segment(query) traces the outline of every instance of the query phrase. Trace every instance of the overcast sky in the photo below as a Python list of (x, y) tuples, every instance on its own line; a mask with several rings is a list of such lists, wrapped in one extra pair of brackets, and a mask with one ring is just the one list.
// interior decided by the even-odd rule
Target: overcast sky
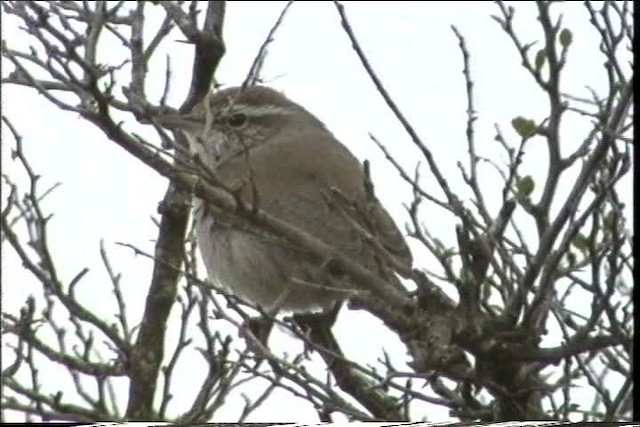
[[(458, 194), (464, 199), (471, 197), (455, 163), (468, 164), (465, 134), (466, 103), (461, 54), (451, 25), (455, 25), (466, 38), (470, 54), (478, 117), (476, 135), (479, 154), (503, 163), (506, 158), (494, 138), (497, 123), (514, 145), (519, 141), (509, 122), (518, 115), (539, 121), (547, 115), (547, 100), (521, 65), (513, 44), (489, 15), (500, 13), (492, 2), (346, 2), (346, 9), (358, 39), (389, 92), (431, 150)], [(115, 244), (124, 241), (152, 251), (156, 229), (150, 219), (163, 195), (167, 182), (104, 137), (99, 130), (70, 112), (61, 112), (31, 90), (7, 85), (3, 87), (3, 112), (23, 135), (26, 153), (36, 171), (42, 175), (41, 189), (60, 181), (62, 185), (43, 203), (47, 211), (56, 213), (50, 224), (50, 242), (62, 277), (68, 280), (85, 266), (92, 269), (78, 289), (78, 296), (106, 317), (115, 313), (109, 283), (99, 258), (99, 242), (103, 238), (115, 269), (121, 272), (132, 319), (140, 319), (152, 263)], [(371, 160), (376, 192), (401, 226), (409, 219), (402, 205), (411, 195), (368, 137), (369, 132), (386, 144), (408, 170), (414, 169), (417, 152), (367, 77), (341, 27), (335, 7), (329, 2), (303, 2), (294, 4), (271, 45), (262, 76), (269, 85), (280, 90), (318, 116), (359, 158)], [(220, 66), (216, 80), (225, 85), (241, 84), (257, 51), (283, 7), (285, 2), (230, 2), (223, 31), (228, 51)], [(574, 35), (563, 80), (563, 91), (588, 98), (587, 85), (605, 95), (606, 79), (596, 31), (591, 27), (581, 2), (564, 2), (555, 6)], [(372, 338), (357, 332), (378, 322), (366, 313), (342, 312), (335, 330), (347, 356), (373, 363), (383, 347), (401, 364), (407, 360), (404, 350), (395, 338), (382, 333)], [(169, 53), (173, 70), (169, 105), (179, 106), (188, 89), (193, 49), (174, 32), (153, 64), (148, 85), (149, 99), (157, 103), (164, 84), (164, 53)], [(38, 293), (37, 286), (22, 270), (13, 251), (4, 246), (2, 261), (3, 279), (3, 310), (15, 312), (29, 294)], [(281, 392), (280, 398), (256, 413), (251, 420), (317, 421), (315, 413), (309, 406), (287, 404), (290, 395)], [(533, 2), (517, 2), (515, 25), (524, 42), (540, 40), (542, 34)], [(547, 169), (546, 148), (531, 141), (520, 173), (532, 175), (539, 184), (531, 197), (536, 201)], [(202, 368), (195, 355), (192, 363), (183, 364), (172, 413), (179, 412), (196, 391), (192, 384)], [(444, 242), (455, 243), (454, 222), (434, 206), (423, 212), (425, 225)], [(590, 128), (585, 118), (566, 116), (561, 149), (565, 155), (582, 142)], [(500, 206), (502, 185), (497, 174), (489, 167), (481, 167), (481, 184), (494, 214)], [(26, 190), (24, 175), (7, 156), (13, 142), (3, 126), (2, 169)], [(28, 40), (9, 17), (3, 16), (3, 40), (18, 48)], [(116, 62), (117, 42), (105, 43), (100, 54), (105, 62)], [(630, 173), (621, 186), (621, 197), (632, 206)], [(154, 134), (129, 119), (126, 128), (147, 135)], [(240, 401), (226, 409), (230, 421), (236, 416)], [(432, 262), (420, 252), (415, 252), (418, 266)], [(436, 188), (428, 172), (424, 168), (425, 188)], [(567, 173), (560, 190), (567, 188), (576, 171)], [(55, 392), (58, 386), (44, 379), (52, 373), (44, 373), (43, 382)], [(442, 421), (447, 413), (441, 410), (430, 415)], [(523, 229), (533, 231), (533, 222), (524, 220)], [(3, 76), (13, 68), (3, 63)], [(563, 190), (555, 198), (562, 201)]]

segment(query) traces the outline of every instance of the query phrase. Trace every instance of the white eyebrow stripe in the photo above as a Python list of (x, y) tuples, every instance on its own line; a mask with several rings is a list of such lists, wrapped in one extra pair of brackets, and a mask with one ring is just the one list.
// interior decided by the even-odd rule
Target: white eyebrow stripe
[(260, 106), (244, 104), (233, 104), (233, 110), (244, 113), (249, 116), (262, 116), (272, 114), (292, 114), (296, 112), (293, 109), (284, 107), (269, 105), (264, 105)]

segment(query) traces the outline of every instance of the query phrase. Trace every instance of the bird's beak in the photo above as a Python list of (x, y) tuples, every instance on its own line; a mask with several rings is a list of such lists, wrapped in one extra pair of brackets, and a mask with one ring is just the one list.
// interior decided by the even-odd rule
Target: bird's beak
[(168, 129), (189, 129), (195, 124), (195, 120), (191, 114), (167, 113), (155, 117), (157, 123), (161, 126)]

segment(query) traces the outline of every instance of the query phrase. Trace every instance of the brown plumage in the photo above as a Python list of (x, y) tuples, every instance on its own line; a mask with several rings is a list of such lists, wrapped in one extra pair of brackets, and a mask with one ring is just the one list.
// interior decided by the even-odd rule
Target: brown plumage
[[(256, 201), (259, 208), (280, 219), (287, 221), (337, 249), (398, 287), (397, 279), (379, 261), (385, 257), (376, 256), (376, 251), (354, 227), (354, 223), (377, 238), (378, 242), (399, 265), (410, 268), (412, 259), (403, 237), (382, 205), (365, 192), (365, 177), (362, 165), (312, 114), (280, 93), (265, 87), (255, 86), (246, 89), (230, 88), (210, 95), (187, 115), (164, 119), (165, 125), (181, 127), (185, 131), (193, 151), (230, 187), (241, 189), (242, 198), (249, 206)], [(346, 289), (359, 289), (345, 277), (332, 270), (331, 265), (316, 261), (301, 248), (293, 247), (285, 241), (240, 223), (231, 216), (208, 207), (196, 199), (195, 212), (197, 237), (209, 275), (242, 296), (266, 308), (300, 311), (326, 307), (350, 295)], [(255, 186), (258, 201), (253, 200), (254, 190), (251, 181)]]

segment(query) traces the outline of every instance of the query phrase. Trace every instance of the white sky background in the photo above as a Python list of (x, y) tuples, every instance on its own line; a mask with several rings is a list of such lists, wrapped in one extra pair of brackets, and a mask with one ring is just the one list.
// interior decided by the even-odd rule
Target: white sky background
[[(431, 150), (450, 183), (464, 200), (471, 196), (456, 165), (458, 160), (468, 167), (466, 136), (466, 100), (461, 53), (450, 25), (455, 24), (467, 40), (475, 89), (477, 151), (501, 163), (507, 158), (494, 137), (494, 124), (499, 124), (509, 142), (515, 146), (520, 142), (509, 121), (519, 115), (539, 121), (547, 115), (547, 98), (524, 69), (513, 44), (490, 15), (500, 13), (492, 2), (346, 2), (346, 11), (363, 49), (392, 97)], [(92, 269), (77, 289), (80, 299), (105, 317), (112, 316), (116, 308), (108, 278), (100, 260), (99, 241), (103, 238), (114, 269), (123, 274), (123, 286), (132, 322), (141, 317), (152, 264), (114, 242), (127, 242), (152, 252), (156, 229), (151, 220), (168, 183), (102, 135), (99, 130), (72, 113), (60, 111), (30, 89), (4, 85), (2, 110), (24, 137), (25, 154), (42, 177), (41, 190), (59, 181), (63, 184), (43, 204), (46, 211), (56, 213), (49, 226), (50, 244), (62, 278), (69, 280), (85, 266)], [(370, 159), (377, 194), (401, 225), (409, 220), (401, 204), (409, 201), (410, 192), (368, 137), (369, 131), (385, 144), (409, 171), (420, 156), (367, 77), (341, 27), (336, 9), (330, 2), (301, 2), (292, 6), (270, 49), (261, 77), (318, 116), (360, 159)], [(285, 2), (230, 2), (223, 27), (227, 51), (216, 76), (220, 83), (236, 85), (242, 82), (262, 42), (284, 6)], [(581, 2), (558, 3), (554, 10), (564, 12), (564, 24), (574, 35), (563, 79), (563, 91), (588, 98), (587, 84), (604, 96), (606, 88), (604, 57), (598, 51), (599, 36), (589, 23)], [(394, 337), (384, 331), (369, 314), (343, 311), (334, 330), (347, 356), (374, 364), (382, 346), (401, 364), (407, 361), (405, 350)], [(169, 51), (173, 71), (169, 104), (178, 107), (188, 91), (192, 60), (192, 46), (175, 42), (184, 38), (174, 31), (157, 55), (147, 84), (150, 101), (158, 102), (164, 83), (164, 54)], [(28, 295), (40, 293), (38, 285), (24, 271), (8, 244), (2, 249), (3, 311), (16, 312)], [(289, 394), (282, 392), (248, 420), (317, 421), (316, 413), (308, 406), (292, 403)], [(195, 354), (176, 376), (172, 414), (179, 413), (196, 393), (203, 366)], [(537, 183), (532, 199), (539, 198), (547, 166), (546, 148), (538, 138), (529, 143), (520, 174), (531, 174)], [(421, 215), (430, 232), (447, 244), (455, 244), (455, 224), (438, 208), (427, 204)], [(517, 2), (515, 25), (524, 43), (542, 38), (534, 2)], [(570, 114), (564, 117), (562, 155), (572, 152), (589, 132), (588, 121)], [(481, 187), (494, 215), (502, 199), (502, 184), (495, 170), (480, 165)], [(9, 158), (13, 142), (3, 124), (2, 169), (26, 190), (25, 174)], [(16, 48), (28, 41), (11, 17), (3, 16), (3, 38)], [(61, 369), (42, 371), (42, 383), (54, 393), (68, 378), (60, 378)], [(214, 421), (234, 421), (243, 402), (237, 397)], [(577, 166), (564, 175), (555, 201), (562, 201), (577, 171)], [(530, 245), (535, 247), (534, 223), (516, 209), (521, 226), (531, 237)], [(620, 196), (631, 208), (631, 174), (620, 184)], [(109, 42), (101, 53), (103, 61), (113, 63), (117, 44)], [(154, 133), (129, 119), (126, 128), (150, 136)], [(426, 188), (438, 188), (427, 169), (422, 170)], [(417, 250), (416, 265), (428, 265), (433, 261)], [(430, 412), (430, 420), (445, 420), (447, 411)], [(276, 337), (273, 346), (290, 341)], [(12, 355), (3, 345), (3, 360)], [(3, 76), (13, 68), (4, 62)], [(586, 302), (577, 297), (576, 305)]]

